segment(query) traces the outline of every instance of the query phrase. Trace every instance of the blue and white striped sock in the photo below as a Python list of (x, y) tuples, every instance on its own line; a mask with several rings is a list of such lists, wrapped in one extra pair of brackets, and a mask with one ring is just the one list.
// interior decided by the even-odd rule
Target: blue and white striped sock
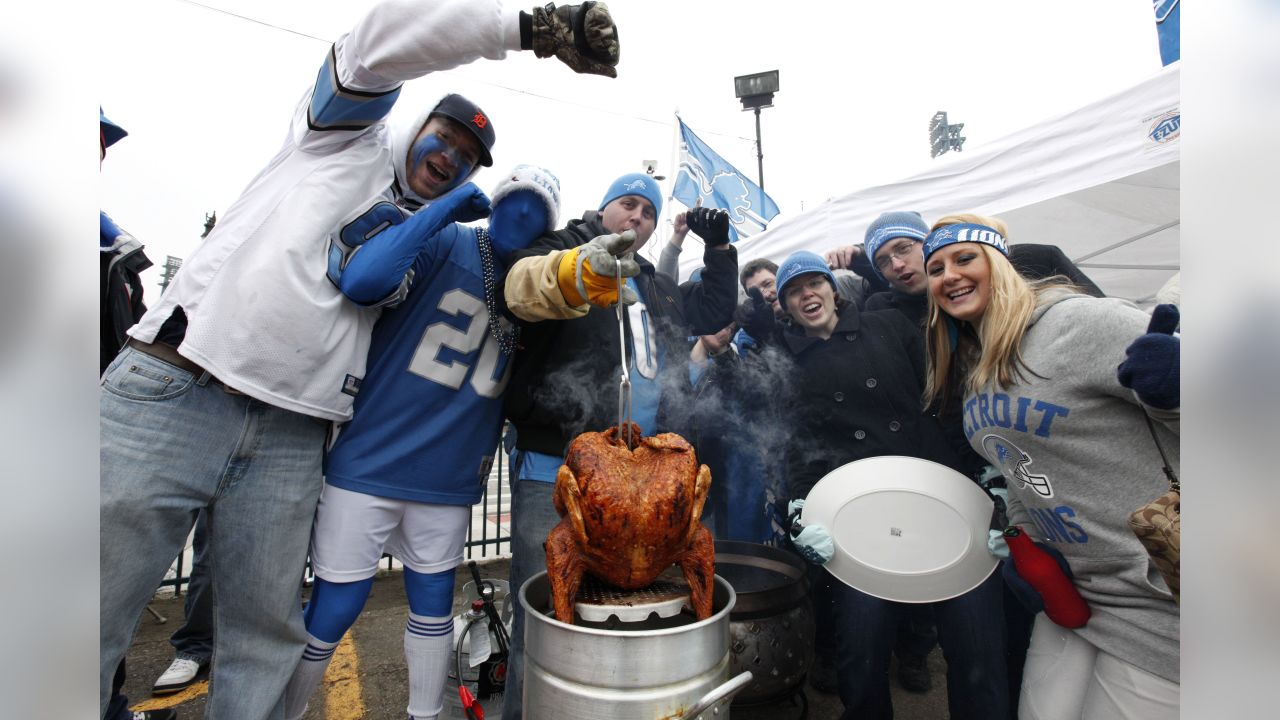
[(334, 652), (340, 641), (330, 643), (308, 634), (308, 641), (303, 654), (287, 686), (285, 693), (285, 720), (300, 720), (305, 713), (308, 701), (323, 678)]
[(453, 618), (421, 616), (410, 613), (404, 637), (405, 654), (409, 673), (409, 704), (407, 710), (413, 720), (434, 720), (443, 709), (443, 692), (453, 645)]

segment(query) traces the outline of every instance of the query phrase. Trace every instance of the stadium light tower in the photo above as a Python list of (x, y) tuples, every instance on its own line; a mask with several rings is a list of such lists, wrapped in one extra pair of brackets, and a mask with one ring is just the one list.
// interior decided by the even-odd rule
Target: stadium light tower
[(765, 107), (772, 107), (773, 94), (779, 90), (779, 72), (775, 70), (766, 72), (734, 77), (735, 93), (742, 103), (744, 111), (754, 110), (756, 125), (758, 164), (758, 184), (763, 194), (765, 187), (763, 177), (763, 157), (761, 139), (760, 110)]
[(951, 150), (962, 151), (962, 146), (966, 138), (961, 136), (960, 133), (964, 126), (964, 122), (952, 125), (948, 124), (948, 117), (946, 111), (937, 111), (931, 119), (929, 126), (929, 134), (932, 159)]

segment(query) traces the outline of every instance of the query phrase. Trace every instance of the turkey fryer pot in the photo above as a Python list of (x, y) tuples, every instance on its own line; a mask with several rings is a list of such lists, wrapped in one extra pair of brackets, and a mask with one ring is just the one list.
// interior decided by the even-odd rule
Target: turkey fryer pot
[(730, 614), (736, 602), (736, 592), (722, 577), (714, 577), (712, 616), (700, 622), (686, 611), (664, 619), (653, 613), (640, 622), (614, 622), (610, 630), (576, 619), (573, 626), (553, 618), (549, 578), (544, 571), (527, 580), (517, 595), (525, 614), (524, 717), (528, 720), (689, 720), (701, 716), (728, 717), (730, 698), (752, 680), (750, 671), (730, 679)]

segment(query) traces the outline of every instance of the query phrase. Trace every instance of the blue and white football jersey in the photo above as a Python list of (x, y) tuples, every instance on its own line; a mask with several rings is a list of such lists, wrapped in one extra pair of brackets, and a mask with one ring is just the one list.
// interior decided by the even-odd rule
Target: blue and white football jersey
[[(513, 356), (503, 355), (489, 327), (489, 314), (485, 301), (482, 264), (475, 229), (453, 223), (436, 234), (414, 261), (412, 286), (402, 304), (384, 312), (373, 330), (365, 380), (355, 401), (353, 419), (344, 426), (327, 458), (326, 481), (333, 486), (373, 495), (440, 504), (474, 504), (480, 500), (501, 430), (503, 394), (511, 371)], [(499, 318), (504, 333), (511, 328), (506, 318)]]

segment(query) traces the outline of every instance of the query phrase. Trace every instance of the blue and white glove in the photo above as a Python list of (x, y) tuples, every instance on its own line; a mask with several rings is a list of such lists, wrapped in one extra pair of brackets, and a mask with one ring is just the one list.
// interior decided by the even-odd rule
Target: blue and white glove
[(788, 514), (792, 544), (805, 560), (816, 565), (824, 565), (834, 557), (834, 542), (828, 530), (820, 524), (805, 526), (798, 521), (805, 504), (804, 498), (791, 501), (788, 505)]
[(988, 547), (990, 554), (997, 558), (1004, 560), (1009, 560), (1010, 556), (1010, 552), (1001, 530), (989, 529)]

